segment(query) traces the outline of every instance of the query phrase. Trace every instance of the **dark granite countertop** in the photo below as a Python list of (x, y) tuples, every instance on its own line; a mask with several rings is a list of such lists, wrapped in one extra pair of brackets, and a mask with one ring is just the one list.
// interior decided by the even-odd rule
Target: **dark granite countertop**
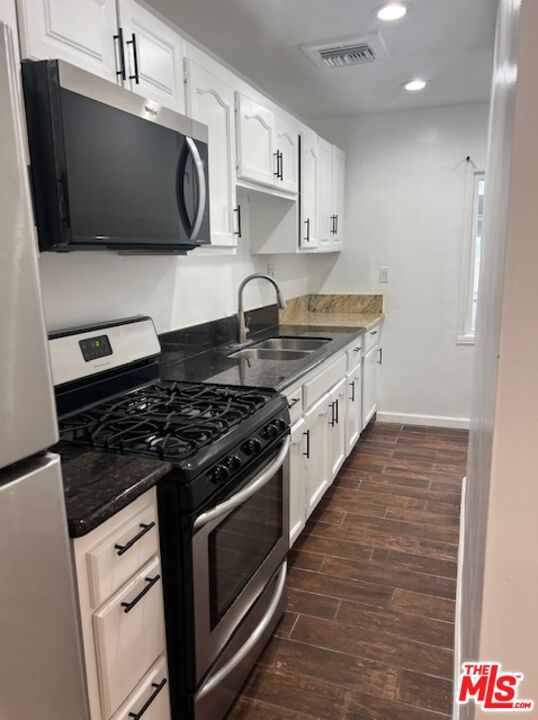
[(138, 455), (123, 456), (118, 454), (87, 450), (61, 442), (53, 450), (61, 455), (65, 502), (70, 536), (74, 538), (83, 536), (111, 517), (153, 486), (172, 469), (169, 463)]
[(162, 344), (161, 376), (165, 380), (176, 381), (177, 380), (275, 388), (280, 391), (291, 385), (330, 357), (362, 335), (366, 331), (363, 327), (290, 325), (281, 325), (266, 329), (251, 336), (250, 344), (272, 337), (306, 337), (327, 338), (331, 340), (317, 350), (300, 359), (288, 360), (229, 358), (230, 354), (238, 350), (237, 346), (229, 343), (205, 349), (193, 356), (191, 347), (180, 342), (176, 343), (169, 337)]

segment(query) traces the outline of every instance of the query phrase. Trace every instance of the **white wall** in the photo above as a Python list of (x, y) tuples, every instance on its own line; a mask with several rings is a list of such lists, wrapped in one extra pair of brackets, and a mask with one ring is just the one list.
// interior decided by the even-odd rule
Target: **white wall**
[[(465, 425), (469, 419), (473, 347), (456, 345), (463, 232), (466, 166), (463, 159), (469, 154), (477, 165), (484, 166), (488, 112), (487, 105), (480, 104), (351, 117), (316, 123), (316, 130), (346, 150), (345, 248), (341, 256), (311, 257), (309, 280), (311, 291), (332, 292), (382, 292), (385, 298), (384, 361), (379, 401), (380, 417), (400, 421)], [(379, 266), (389, 266), (389, 284), (378, 284)]]
[[(287, 298), (303, 294), (307, 291), (306, 259), (299, 256), (251, 256), (248, 238), (249, 227), (247, 203), (242, 200), (244, 238), (240, 240), (237, 255), (208, 254), (201, 256), (194, 254), (180, 257), (166, 256), (123, 256), (116, 253), (103, 252), (45, 253), (39, 258), (47, 324), (49, 330), (74, 325), (141, 314), (148, 314), (154, 319), (158, 332), (184, 327), (220, 318), (234, 313), (237, 308), (237, 290), (242, 279), (251, 272), (266, 272), (268, 262), (274, 262), (276, 278)], [(254, 281), (246, 288), (245, 305), (247, 309), (261, 306), (275, 301), (274, 289), (265, 281)]]

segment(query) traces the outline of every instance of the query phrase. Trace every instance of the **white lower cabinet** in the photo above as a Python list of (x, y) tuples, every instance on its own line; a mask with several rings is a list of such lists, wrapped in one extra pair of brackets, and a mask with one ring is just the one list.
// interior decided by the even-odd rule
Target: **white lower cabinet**
[(346, 459), (358, 441), (363, 427), (364, 401), (368, 403), (370, 419), (376, 408), (379, 348), (381, 324), (338, 353), (284, 392), (288, 400), (292, 425), (290, 450), (286, 467), (290, 489), (290, 547), (294, 544), (303, 529), (308, 518), (336, 477)]
[(153, 488), (91, 532), (73, 542), (91, 720), (124, 720), (140, 716), (142, 708), (144, 720), (169, 720), (170, 716), (162, 587), (162, 577), (159, 554), (156, 492)]
[(138, 718), (145, 720), (170, 720), (171, 716), (169, 694), (169, 684), (167, 663), (165, 658), (161, 657), (141, 682), (135, 691), (112, 718), (112, 720), (132, 720)]
[(362, 429), (362, 404), (361, 399), (362, 389), (361, 380), (362, 376), (361, 369), (360, 363), (346, 375), (348, 396), (346, 406), (346, 441), (347, 455), (351, 452), (358, 440)]
[(329, 451), (330, 483), (333, 481), (340, 469), (347, 455), (346, 448), (346, 378), (344, 377), (334, 388), (330, 393), (329, 416), (329, 441), (328, 439)]
[(364, 355), (363, 360), (362, 400), (362, 427), (365, 428), (377, 410), (378, 361), (378, 347), (377, 344)]
[(306, 447), (306, 473), (305, 477), (306, 493), (306, 506), (307, 516), (309, 516), (320, 500), (332, 481), (331, 472), (328, 460), (329, 456), (329, 445), (328, 422), (330, 403), (330, 393), (327, 393), (315, 403), (311, 409), (306, 412), (305, 417)]
[(290, 450), (285, 468), (288, 477), (290, 498), (289, 503), (290, 548), (305, 526), (306, 516), (306, 459), (307, 439), (305, 422), (302, 418), (293, 425), (290, 432), (291, 438)]

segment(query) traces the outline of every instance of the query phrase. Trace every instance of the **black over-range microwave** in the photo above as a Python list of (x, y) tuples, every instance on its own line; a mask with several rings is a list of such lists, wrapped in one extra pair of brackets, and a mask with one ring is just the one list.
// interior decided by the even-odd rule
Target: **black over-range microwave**
[(23, 61), (23, 81), (27, 118), (33, 191), (40, 249), (58, 251), (111, 249), (128, 251), (182, 253), (210, 242), (207, 127), (61, 60)]

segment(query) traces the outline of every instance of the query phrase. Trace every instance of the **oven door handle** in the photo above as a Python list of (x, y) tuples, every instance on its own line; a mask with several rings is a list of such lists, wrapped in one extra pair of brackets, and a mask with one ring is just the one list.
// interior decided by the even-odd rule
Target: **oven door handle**
[(198, 530), (206, 524), (238, 507), (255, 494), (269, 482), (275, 473), (283, 464), (288, 453), (290, 445), (290, 436), (288, 435), (283, 442), (276, 458), (252, 481), (229, 499), (221, 503), (214, 508), (198, 516), (194, 522), (194, 529)]
[(197, 177), (199, 192), (199, 199), (196, 217), (190, 239), (193, 243), (198, 238), (204, 215), (206, 204), (206, 180), (203, 162), (195, 142), (192, 138), (186, 136), (186, 142), (189, 150), (192, 156)]
[(237, 653), (214, 674), (210, 676), (197, 693), (196, 700), (197, 701), (209, 694), (218, 686), (222, 683), (225, 678), (239, 666), (255, 646), (263, 635), (273, 618), (284, 592), (286, 579), (287, 563), (284, 562), (279, 572), (277, 587), (269, 605), (260, 623)]

